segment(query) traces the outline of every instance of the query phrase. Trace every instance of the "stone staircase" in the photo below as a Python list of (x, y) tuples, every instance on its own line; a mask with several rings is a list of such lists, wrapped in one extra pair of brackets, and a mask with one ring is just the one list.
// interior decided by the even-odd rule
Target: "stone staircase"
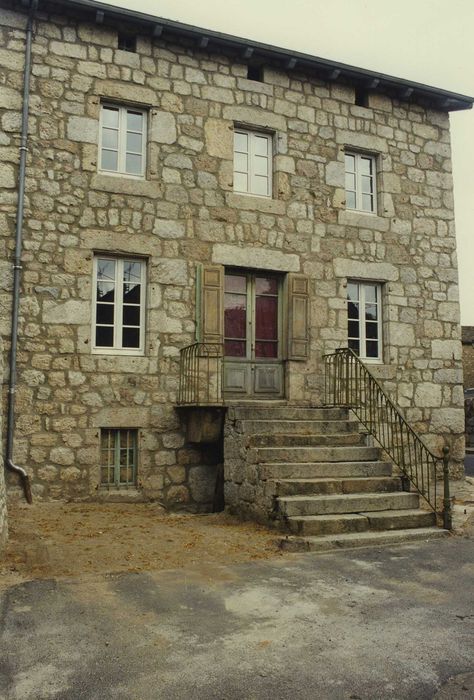
[(287, 533), (281, 540), (281, 547), (292, 551), (319, 550), (390, 543), (443, 536), (447, 532), (437, 527), (434, 512), (420, 508), (419, 494), (401, 490), (401, 479), (393, 473), (392, 463), (381, 460), (381, 449), (367, 445), (367, 436), (359, 432), (359, 423), (349, 418), (347, 409), (320, 408), (239, 406), (232, 409), (231, 419), (241, 439), (245, 454), (245, 466), (239, 474), (256, 474), (270, 519)]

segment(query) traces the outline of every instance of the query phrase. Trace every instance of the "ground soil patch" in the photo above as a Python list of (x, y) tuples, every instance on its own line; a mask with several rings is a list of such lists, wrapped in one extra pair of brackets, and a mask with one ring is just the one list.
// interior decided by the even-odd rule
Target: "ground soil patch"
[(35, 578), (55, 578), (116, 572), (138, 572), (148, 570), (186, 568), (194, 566), (225, 565), (251, 560), (267, 558), (278, 555), (277, 534), (253, 523), (243, 523), (225, 513), (197, 515), (183, 514), (169, 514), (156, 504), (36, 503), (31, 506), (24, 504), (14, 504), (9, 507), (9, 539), (0, 568), (0, 585), (10, 585), (17, 581)]

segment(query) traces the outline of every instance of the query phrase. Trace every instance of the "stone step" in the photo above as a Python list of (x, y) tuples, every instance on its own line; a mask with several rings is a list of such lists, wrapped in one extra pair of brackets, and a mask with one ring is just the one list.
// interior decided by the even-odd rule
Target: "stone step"
[(333, 514), (329, 515), (320, 515), (297, 517), (289, 517), (286, 522), (291, 533), (302, 536), (319, 536), (352, 532), (358, 532), (417, 528), (434, 526), (437, 518), (433, 512), (420, 509), (409, 509), (407, 510), (394, 510), (373, 512)]
[(375, 546), (387, 545), (439, 538), (448, 536), (448, 531), (435, 527), (426, 528), (404, 529), (379, 532), (356, 532), (305, 538), (290, 536), (283, 538), (279, 541), (280, 547), (286, 551), (299, 552), (308, 551), (318, 552), (336, 549)]
[(242, 431), (246, 434), (264, 434), (269, 435), (282, 433), (282, 434), (305, 435), (319, 434), (350, 433), (359, 432), (359, 426), (356, 421), (348, 420), (280, 420), (257, 419), (253, 420), (240, 420)]
[(348, 446), (346, 447), (293, 447), (289, 448), (281, 447), (262, 447), (249, 449), (247, 459), (249, 463), (288, 462), (339, 462), (380, 460), (381, 448), (362, 446)]
[(348, 410), (343, 408), (330, 408), (287, 406), (280, 406), (274, 407), (266, 405), (264, 406), (235, 406), (229, 407), (229, 417), (241, 420), (259, 420), (263, 419), (270, 420), (343, 420), (348, 418)]
[(321, 446), (366, 445), (366, 436), (355, 432), (353, 433), (328, 434), (330, 435), (320, 434), (303, 435), (293, 434), (273, 434), (269, 435), (263, 434), (255, 435), (249, 435), (247, 443), (249, 447), (278, 447)]
[(370, 511), (379, 511), (409, 509), (417, 509), (419, 505), (419, 497), (417, 493), (396, 492), (392, 493), (357, 494), (306, 496), (304, 495), (277, 497), (278, 511), (285, 516), (294, 516), (359, 513)]
[(259, 466), (260, 478), (267, 480), (294, 479), (331, 478), (349, 478), (391, 476), (392, 472), (392, 463), (377, 461), (321, 462), (284, 462), (264, 463)]
[(276, 480), (276, 495), (280, 496), (291, 495), (302, 495), (370, 493), (381, 492), (397, 492), (401, 490), (401, 481), (399, 477), (382, 476), (380, 477), (362, 477), (337, 479), (331, 478), (305, 478), (299, 479), (295, 478)]

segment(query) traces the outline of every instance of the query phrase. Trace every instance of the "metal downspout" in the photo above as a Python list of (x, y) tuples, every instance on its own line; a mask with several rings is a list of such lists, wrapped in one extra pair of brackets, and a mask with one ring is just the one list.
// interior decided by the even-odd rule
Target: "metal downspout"
[(38, 0), (32, 0), (26, 28), (26, 38), (23, 95), (19, 167), (18, 199), (16, 225), (16, 233), (13, 272), (12, 318), (11, 337), (7, 421), (7, 435), (6, 464), (9, 469), (20, 475), (25, 496), (28, 503), (32, 503), (32, 497), (29, 477), (25, 469), (13, 463), (13, 452), (15, 417), (15, 401), (17, 374), (17, 350), (21, 272), (21, 262), (23, 231), (25, 188), (25, 180), (28, 134), (30, 83), (33, 23), (34, 13), (38, 4)]

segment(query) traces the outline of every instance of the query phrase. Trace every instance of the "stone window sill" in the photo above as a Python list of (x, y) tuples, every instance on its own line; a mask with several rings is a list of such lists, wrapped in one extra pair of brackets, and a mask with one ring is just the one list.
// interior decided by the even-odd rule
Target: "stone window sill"
[(370, 229), (385, 231), (389, 229), (389, 220), (386, 218), (374, 213), (351, 210), (340, 210), (338, 217), (338, 223), (342, 225), (351, 226), (355, 226)]
[(274, 214), (281, 215), (285, 214), (285, 202), (267, 197), (261, 197), (243, 194), (239, 194), (232, 192), (228, 192), (226, 195), (226, 204), (229, 206), (244, 210), (257, 211)]
[(99, 190), (117, 194), (122, 194), (136, 196), (143, 196), (152, 198), (161, 197), (161, 184), (157, 181), (142, 180), (117, 176), (115, 175), (96, 174), (92, 176), (91, 189)]

